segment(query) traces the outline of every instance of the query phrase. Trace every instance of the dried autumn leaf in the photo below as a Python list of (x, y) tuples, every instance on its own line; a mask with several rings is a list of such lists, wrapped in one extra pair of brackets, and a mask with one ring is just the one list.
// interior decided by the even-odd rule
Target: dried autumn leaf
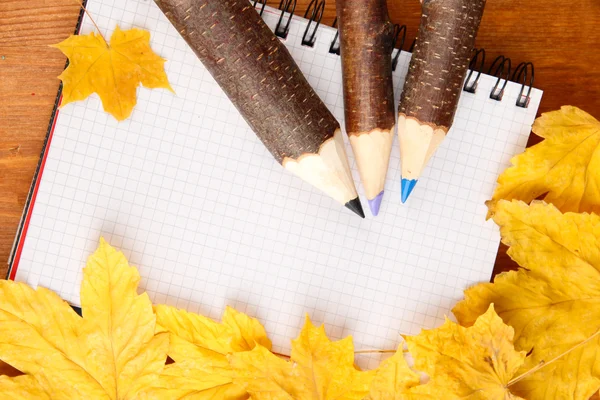
[(259, 345), (249, 352), (244, 352), (235, 354), (230, 357), (230, 362), (233, 368), (234, 374), (234, 382), (245, 389), (251, 394), (252, 398), (257, 400), (268, 399), (287, 399), (292, 400), (299, 399), (303, 399), (307, 392), (305, 378), (300, 370), (301, 376), (297, 377), (293, 375), (291, 363), (276, 356), (265, 348)]
[[(155, 334), (156, 320), (147, 294), (137, 295), (136, 290), (140, 278), (136, 269), (129, 266), (124, 256), (101, 239), (99, 248), (89, 259), (84, 273), (81, 291), (83, 318), (77, 315), (69, 305), (52, 292), (44, 288), (32, 289), (25, 284), (0, 280), (0, 324), (4, 327), (0, 339), (0, 358), (27, 375), (12, 378), (10, 382), (14, 387), (6, 395), (29, 390), (39, 390), (53, 399), (130, 399), (157, 377), (164, 365), (168, 346), (168, 335), (164, 333)], [(39, 387), (32, 385), (32, 378), (36, 381)]]
[(117, 26), (110, 40), (110, 46), (105, 42), (104, 38), (93, 33), (86, 35), (73, 35), (62, 42), (53, 46), (63, 52), (69, 58), (69, 67), (58, 77), (63, 81), (62, 102), (63, 106), (71, 102), (83, 100), (93, 93), (97, 93), (101, 99), (105, 111), (109, 113), (120, 121), (129, 117), (136, 103), (136, 97), (137, 87), (141, 84), (148, 88), (164, 88), (172, 90), (163, 67), (166, 60), (153, 53), (149, 43), (150, 37), (149, 32), (141, 29), (132, 29), (123, 31)]
[(534, 124), (533, 132), (546, 139), (512, 159), (513, 166), (507, 169), (498, 179), (498, 185), (491, 200), (487, 202), (489, 209), (488, 218), (494, 215), (498, 201), (502, 199), (510, 200), (514, 199), (529, 202), (543, 195), (546, 202), (554, 204), (561, 212), (600, 212), (600, 122), (580, 109), (570, 106), (563, 106), (561, 110), (543, 114)]
[(187, 399), (194, 399), (198, 400), (205, 399), (220, 399), (237, 400), (247, 399), (247, 393), (232, 385), (232, 371), (227, 361), (191, 358), (182, 361), (167, 365), (157, 380), (147, 389), (141, 392), (138, 398), (144, 400), (160, 400), (167, 399), (172, 400)]
[(208, 318), (172, 307), (160, 305), (155, 308), (159, 325), (170, 333), (170, 345), (168, 354), (176, 363), (166, 366), (163, 373), (150, 389), (145, 391), (141, 397), (151, 399), (179, 399), (191, 397), (201, 399), (210, 399), (225, 396), (230, 399), (247, 397), (246, 392), (232, 385), (232, 371), (225, 355), (232, 353), (252, 350), (258, 344), (270, 350), (271, 344), (262, 325), (256, 320), (229, 307), (225, 310), (221, 324)]
[(404, 352), (401, 345), (393, 356), (383, 361), (376, 371), (376, 374), (370, 387), (369, 395), (364, 400), (401, 400), (405, 398), (405, 391), (420, 384), (420, 376), (410, 368), (404, 356)]
[(209, 318), (169, 306), (160, 305), (155, 307), (155, 311), (159, 325), (170, 332), (172, 339), (168, 355), (176, 361), (188, 358), (197, 351), (199, 354), (209, 356), (219, 355), (223, 356), (232, 352), (251, 350), (257, 343), (270, 349), (271, 343), (266, 334), (264, 328), (259, 321), (237, 311), (231, 307), (227, 307), (222, 318), (222, 323), (216, 322)]
[(407, 399), (462, 399), (499, 400), (520, 399), (520, 397), (513, 395), (507, 386), (523, 363), (526, 354), (515, 350), (513, 346), (514, 332), (512, 328), (504, 324), (491, 305), (487, 311), (477, 319), (472, 327), (466, 328), (447, 320), (443, 326), (435, 329), (422, 331), (419, 335), (407, 338), (408, 348), (415, 360), (415, 368), (427, 373), (430, 378), (428, 383), (413, 388), (405, 394)]
[(32, 376), (28, 375), (22, 375), (17, 377), (11, 378), (7, 376), (0, 376), (0, 393), (12, 396), (9, 398), (16, 400), (43, 400), (47, 399), (49, 400), (52, 398), (42, 388)]
[[(536, 201), (529, 206), (522, 202), (500, 201), (494, 219), (501, 228), (503, 242), (511, 247), (507, 253), (523, 268), (496, 276), (493, 284), (480, 284), (466, 291), (464, 300), (452, 310), (461, 324), (469, 325), (492, 303), (503, 320), (515, 329), (515, 347), (519, 350), (532, 351), (518, 373), (523, 373), (539, 365), (542, 361), (547, 363), (568, 350), (575, 349), (554, 362), (514, 384), (514, 392), (529, 400), (554, 399), (587, 399), (600, 388), (600, 343), (596, 334), (600, 328), (600, 217), (594, 214), (561, 213), (555, 206)], [(581, 347), (575, 348), (590, 337), (594, 338)]]
[(316, 328), (307, 317), (305, 325), (297, 339), (293, 340), (290, 361), (283, 360), (258, 344), (252, 351), (233, 353), (229, 358), (235, 373), (235, 383), (246, 389), (253, 399), (319, 399), (360, 400), (366, 396), (375, 371), (362, 372), (354, 367), (354, 350), (351, 337), (332, 343), (327, 337), (323, 326)]

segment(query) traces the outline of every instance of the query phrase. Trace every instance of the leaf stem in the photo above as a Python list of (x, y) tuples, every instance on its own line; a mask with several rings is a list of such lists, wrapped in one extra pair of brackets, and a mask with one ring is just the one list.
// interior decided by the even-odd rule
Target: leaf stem
[(98, 33), (108, 46), (108, 43), (105, 38), (100, 29), (91, 15), (80, 0), (74, 0), (80, 7), (80, 8), (84, 10), (85, 13), (95, 27)]
[(600, 334), (600, 328), (595, 333), (583, 341), (571, 348), (551, 359), (550, 361), (546, 362), (543, 360), (536, 366), (528, 371), (510, 380), (506, 386), (507, 388), (518, 382), (528, 376), (534, 373), (548, 365), (549, 365), (557, 360), (578, 348), (586, 344), (594, 338)]
[(396, 353), (397, 351), (397, 349), (384, 350), (370, 349), (366, 349), (364, 350), (358, 350), (353, 353), (356, 354), (369, 354), (378, 353), (382, 354), (387, 353)]
[[(363, 350), (358, 350), (354, 352), (355, 356), (357, 354), (369, 354), (378, 353), (382, 354), (387, 353), (396, 353), (398, 349), (388, 349), (384, 350), (370, 349), (367, 349)], [(275, 352), (271, 352), (275, 355), (283, 358), (290, 359), (290, 356), (285, 354)], [(409, 352), (407, 350), (403, 350), (404, 354), (405, 353)]]

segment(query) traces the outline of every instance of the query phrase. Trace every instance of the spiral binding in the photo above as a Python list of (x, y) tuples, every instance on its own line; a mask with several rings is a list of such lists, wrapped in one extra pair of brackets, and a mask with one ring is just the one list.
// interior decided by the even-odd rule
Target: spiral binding
[(399, 26), (401, 25), (395, 23), (394, 28), (394, 35), (393, 48), (396, 48), (400, 35), (402, 35), (401, 40), (395, 55), (393, 55), (392, 62), (392, 71), (395, 71), (397, 66), (398, 60), (403, 48), (406, 39), (407, 29), (406, 25)]
[[(528, 107), (534, 82), (534, 68), (533, 63), (529, 62), (521, 62), (516, 68), (513, 75), (512, 80), (518, 83), (523, 77), (521, 89), (519, 95), (517, 99), (516, 106), (524, 108)], [(531, 70), (531, 73), (529, 81), (527, 95), (523, 96), (524, 91), (527, 83), (527, 72), (530, 66)]]
[[(496, 82), (489, 95), (490, 99), (502, 101), (508, 82), (512, 81), (522, 84), (516, 103), (517, 107), (527, 108), (530, 102), (534, 81), (534, 65), (530, 62), (522, 62), (513, 71), (511, 58), (499, 55), (492, 63), (486, 73), (497, 78)], [(309, 21), (302, 36), (302, 46), (314, 47), (318, 31), (323, 17), (325, 6), (325, 0), (311, 0), (303, 17)], [(462, 90), (469, 93), (476, 93), (479, 81), (484, 71), (486, 53), (484, 49), (474, 49), (474, 54), (469, 64), (469, 71)], [(297, 0), (281, 0), (278, 7), (281, 13), (274, 33), (281, 38), (287, 38), (293, 14), (296, 8)], [(406, 42), (407, 30), (406, 25), (394, 24), (394, 38), (393, 47), (397, 49), (392, 52), (392, 70), (396, 70), (402, 50)], [(339, 30), (337, 28), (334, 38), (330, 44), (328, 52), (332, 54), (340, 55)], [(258, 4), (262, 5), (258, 11), (262, 16), (267, 0), (251, 0), (255, 9)], [(414, 51), (416, 43), (416, 38), (408, 49), (409, 54)], [(334, 18), (333, 28), (337, 27), (338, 18)], [(285, 21), (286, 12), (288, 16)]]
[[(334, 38), (331, 43), (329, 49), (329, 53), (332, 54), (340, 55), (340, 44), (338, 38), (339, 40), (339, 29), (336, 29), (336, 32)], [(337, 27), (337, 17), (336, 17), (333, 22), (332, 27), (335, 28)]]
[[(281, 10), (281, 14), (275, 29), (275, 33), (278, 37), (286, 39), (288, 34), (291, 21), (296, 7), (297, 1), (295, 0), (281, 0), (278, 8)], [(284, 18), (284, 17), (286, 13), (290, 14), (284, 27), (282, 23)]]
[(409, 53), (413, 53), (413, 52), (415, 48), (416, 42), (416, 38), (415, 38), (412, 43), (408, 51)]
[[(521, 83), (521, 89), (515, 105), (524, 108), (528, 107), (531, 97), (534, 81), (534, 65), (530, 62), (522, 62), (512, 72), (512, 63), (511, 59), (504, 56), (498, 56), (492, 63), (487, 73), (497, 78), (496, 82), (490, 93), (490, 98), (497, 101), (502, 101), (505, 89), (509, 80), (519, 83)], [(471, 93), (475, 93), (477, 89), (477, 85), (484, 68), (486, 54), (484, 49), (474, 49), (475, 53), (469, 64), (469, 71), (464, 84), (463, 91)], [(476, 77), (472, 81), (473, 73), (477, 73)], [(524, 95), (526, 88), (528, 92)], [(479, 66), (477, 70), (477, 63)]]
[[(477, 88), (478, 83), (484, 68), (485, 60), (485, 49), (474, 49), (475, 54), (471, 60), (469, 66), (469, 72), (464, 84), (463, 91), (471, 93), (475, 93)], [(475, 80), (471, 82), (472, 75), (481, 55), (480, 65)]]
[[(497, 80), (490, 94), (490, 98), (497, 101), (501, 101), (503, 97), (505, 89), (507, 85), (510, 78), (511, 70), (511, 59), (501, 55), (496, 58), (493, 62), (489, 69), (488, 74), (497, 77)], [(503, 75), (504, 77), (504, 82), (501, 88), (499, 89), (500, 82), (502, 81)], [(492, 74), (492, 69), (494, 72)], [(494, 66), (496, 69), (494, 70)], [(506, 70), (506, 74), (504, 74)]]
[[(313, 10), (303, 35), (302, 40), (302, 45), (310, 47), (313, 47), (316, 40), (316, 34), (320, 25), (323, 15), (325, 7), (325, 0), (320, 1), (316, 0), (312, 0), (309, 4), (304, 16), (306, 20), (311, 10)], [(312, 22), (316, 24), (309, 39), (307, 39)]]
[(267, 5), (267, 0), (254, 0), (253, 2), (253, 6), (255, 9), (257, 4), (262, 4), (261, 9), (260, 7), (259, 15), (262, 16), (266, 5)]

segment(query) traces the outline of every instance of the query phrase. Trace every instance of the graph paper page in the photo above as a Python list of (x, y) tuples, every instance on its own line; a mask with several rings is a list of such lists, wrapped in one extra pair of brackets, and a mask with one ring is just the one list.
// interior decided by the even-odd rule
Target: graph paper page
[[(406, 205), (400, 202), (399, 148), (395, 139), (380, 216), (361, 219), (335, 201), (288, 172), (276, 163), (188, 46), (155, 5), (148, 0), (89, 0), (87, 8), (107, 37), (118, 23), (122, 29), (138, 27), (150, 30), (152, 49), (167, 60), (166, 71), (175, 91), (138, 89), (138, 103), (130, 119), (120, 123), (103, 111), (98, 96), (64, 107), (59, 113), (17, 271), (16, 280), (52, 289), (77, 306), (82, 268), (102, 237), (122, 251), (141, 274), (141, 290), (147, 291), (154, 303), (165, 303), (218, 319), (227, 304), (262, 321), (273, 342), (275, 351), (286, 352), (309, 314), (315, 323), (325, 323), (328, 334), (335, 339), (352, 334), (357, 349), (395, 349), (401, 336), (439, 325), (467, 286), (490, 279), (500, 239), (498, 228), (486, 218), (485, 200), (491, 197), (497, 176), (509, 165), (509, 158), (523, 151), (543, 92), (534, 89), (528, 109), (515, 106), (520, 86), (509, 82), (502, 102), (488, 98), (496, 79), (482, 74), (476, 94), (463, 93), (453, 128), (423, 173), (418, 185)], [(314, 48), (300, 45), (306, 22), (294, 16), (285, 44), (314, 88), (343, 126), (341, 58), (327, 52), (336, 30), (321, 25)], [(402, 52), (394, 76), (396, 96), (400, 94), (411, 55)], [(365, 197), (349, 144), (347, 149), (359, 195)], [(273, 30), (280, 15), (267, 7), (263, 17)], [(82, 34), (94, 30), (89, 18), (83, 19)]]

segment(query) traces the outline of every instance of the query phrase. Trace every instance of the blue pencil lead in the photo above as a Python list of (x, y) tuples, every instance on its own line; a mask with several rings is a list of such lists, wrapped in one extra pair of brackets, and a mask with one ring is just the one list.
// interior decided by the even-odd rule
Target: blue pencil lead
[(405, 203), (408, 198), (413, 190), (418, 180), (414, 179), (411, 180), (402, 178), (401, 183), (401, 199), (402, 203)]

